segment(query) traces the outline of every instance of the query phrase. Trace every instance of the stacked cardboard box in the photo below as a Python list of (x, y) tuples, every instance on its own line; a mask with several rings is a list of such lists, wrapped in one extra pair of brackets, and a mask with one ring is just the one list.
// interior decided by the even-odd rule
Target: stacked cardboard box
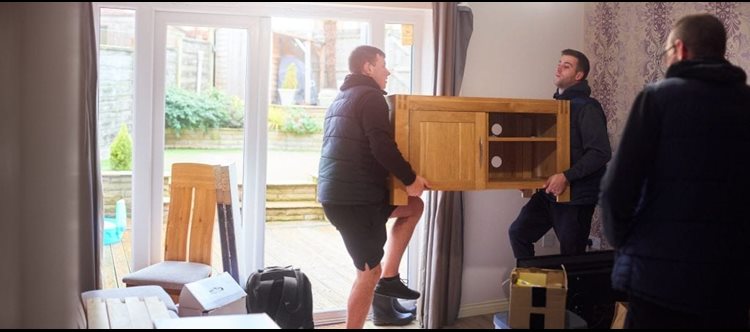
[(555, 270), (532, 268), (515, 268), (511, 274), (509, 324), (511, 328), (522, 328), (527, 329), (531, 328), (560, 329), (565, 328), (565, 318), (567, 287), (567, 277), (564, 270)]

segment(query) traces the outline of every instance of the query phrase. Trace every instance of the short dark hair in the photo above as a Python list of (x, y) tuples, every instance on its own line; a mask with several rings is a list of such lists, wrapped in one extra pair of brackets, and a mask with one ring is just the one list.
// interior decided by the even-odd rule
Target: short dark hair
[(576, 69), (577, 72), (581, 70), (584, 74), (582, 80), (586, 79), (590, 70), (590, 64), (588, 58), (581, 52), (576, 50), (570, 49), (566, 49), (561, 51), (562, 55), (572, 56), (576, 58), (578, 62)]
[(366, 63), (375, 63), (378, 54), (385, 58), (385, 53), (381, 50), (375, 47), (367, 45), (359, 46), (353, 50), (349, 57), (349, 67), (350, 73), (357, 74), (361, 74), (362, 67)]
[(697, 14), (683, 17), (676, 22), (673, 29), (673, 39), (680, 39), (693, 58), (724, 58), (726, 50), (726, 31), (722, 22), (716, 17), (710, 14)]

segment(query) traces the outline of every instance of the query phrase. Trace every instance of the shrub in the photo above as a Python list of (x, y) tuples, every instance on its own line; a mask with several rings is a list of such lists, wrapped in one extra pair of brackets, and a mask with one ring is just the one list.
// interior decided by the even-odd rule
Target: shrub
[(291, 63), (287, 66), (284, 78), (281, 88), (286, 89), (296, 89), (298, 85), (297, 74), (297, 66), (293, 63)]
[(275, 131), (280, 131), (283, 125), (286, 118), (283, 108), (279, 106), (275, 105), (270, 105), (268, 112), (268, 129)]
[(244, 124), (244, 114), (245, 110), (243, 101), (239, 98), (235, 96), (229, 96), (229, 102), (227, 106), (227, 111), (228, 119), (224, 126), (228, 128), (243, 128)]
[(177, 87), (168, 87), (166, 95), (166, 104), (165, 117), (166, 127), (173, 129), (178, 137), (181, 129), (204, 129), (224, 127), (237, 128), (242, 127), (244, 118), (244, 107), (241, 100), (213, 88), (200, 94)]
[(297, 135), (303, 135), (314, 134), (322, 132), (322, 126), (311, 117), (308, 113), (301, 109), (296, 107), (294, 108), (290, 108), (283, 125), (281, 129), (281, 132), (289, 133)]
[(132, 142), (126, 125), (123, 123), (118, 133), (110, 147), (110, 158), (111, 168), (114, 170), (130, 170), (132, 165)]

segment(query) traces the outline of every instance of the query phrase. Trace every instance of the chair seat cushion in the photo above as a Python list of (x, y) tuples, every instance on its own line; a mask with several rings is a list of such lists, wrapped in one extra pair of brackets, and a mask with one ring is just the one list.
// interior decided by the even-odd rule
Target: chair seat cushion
[(160, 286), (142, 286), (123, 288), (108, 289), (87, 291), (81, 294), (82, 303), (85, 304), (89, 298), (99, 298), (103, 299), (116, 298), (121, 298), (134, 297), (138, 298), (153, 297), (158, 297), (166, 306), (169, 311), (170, 316), (175, 317), (177, 316), (177, 307), (169, 295)]
[(212, 271), (211, 266), (199, 263), (171, 261), (165, 261), (150, 266), (127, 275), (123, 278), (123, 282), (129, 286), (150, 285), (157, 285), (162, 287), (166, 290), (170, 290), (179, 292), (185, 284), (193, 282), (209, 277)]

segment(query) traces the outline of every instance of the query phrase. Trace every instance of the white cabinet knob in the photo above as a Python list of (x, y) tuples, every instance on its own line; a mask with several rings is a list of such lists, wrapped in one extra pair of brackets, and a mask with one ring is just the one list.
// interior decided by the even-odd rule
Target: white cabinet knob
[(501, 125), (497, 123), (496, 123), (492, 125), (491, 130), (492, 134), (496, 136), (498, 136), (502, 133), (503, 129)]
[(491, 158), (491, 165), (495, 168), (499, 168), (502, 164), (502, 158), (498, 156), (495, 156)]

